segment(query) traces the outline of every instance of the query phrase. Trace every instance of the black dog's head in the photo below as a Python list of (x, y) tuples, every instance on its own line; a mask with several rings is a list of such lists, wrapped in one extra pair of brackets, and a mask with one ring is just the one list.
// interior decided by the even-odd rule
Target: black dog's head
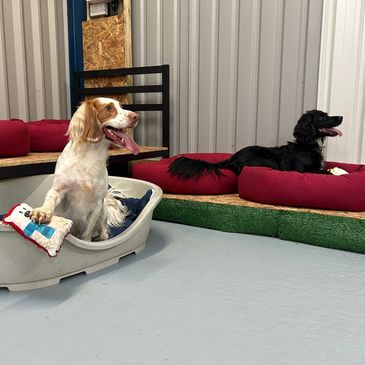
[(319, 139), (323, 142), (326, 137), (342, 136), (342, 132), (335, 127), (339, 126), (342, 122), (343, 118), (342, 116), (330, 116), (326, 113), (322, 111), (317, 110), (313, 110), (307, 112), (302, 115), (294, 129), (293, 135), (298, 143), (311, 144), (315, 143)]

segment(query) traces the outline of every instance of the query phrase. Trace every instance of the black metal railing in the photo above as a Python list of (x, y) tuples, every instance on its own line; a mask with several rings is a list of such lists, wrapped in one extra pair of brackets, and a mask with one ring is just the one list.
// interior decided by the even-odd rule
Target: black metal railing
[[(77, 107), (86, 96), (119, 95), (124, 94), (147, 93), (162, 93), (162, 103), (134, 104), (128, 104), (128, 109), (134, 111), (162, 111), (162, 139), (163, 147), (167, 147), (168, 151), (164, 155), (169, 155), (170, 139), (170, 108), (169, 65), (161, 65), (157, 66), (152, 66), (105, 70), (83, 71), (78, 71), (74, 73), (74, 98), (71, 112), (75, 112)], [(161, 84), (135, 86), (109, 87), (100, 87), (84, 88), (84, 82), (87, 79), (91, 79), (101, 77), (130, 76), (131, 75), (145, 75), (147, 74), (161, 74)]]

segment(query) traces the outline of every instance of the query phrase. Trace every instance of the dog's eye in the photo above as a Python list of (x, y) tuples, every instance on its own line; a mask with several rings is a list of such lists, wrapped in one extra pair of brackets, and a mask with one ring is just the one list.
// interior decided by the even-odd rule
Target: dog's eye
[(112, 111), (112, 107), (109, 105), (107, 105), (104, 109), (104, 110), (109, 112)]

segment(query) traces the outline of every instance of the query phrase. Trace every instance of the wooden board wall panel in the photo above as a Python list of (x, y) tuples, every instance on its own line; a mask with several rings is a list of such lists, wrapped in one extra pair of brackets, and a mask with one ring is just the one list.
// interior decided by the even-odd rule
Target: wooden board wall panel
[[(124, 0), (123, 3), (123, 13), (125, 24), (125, 62), (126, 67), (132, 67), (133, 65), (132, 58), (133, 60), (132, 53), (132, 29), (131, 20), (132, 16), (131, 11), (131, 0)], [(127, 82), (130, 86), (132, 83), (132, 77), (128, 75), (127, 80)]]
[[(132, 67), (131, 40), (131, 14), (130, 1), (124, 0), (123, 13), (119, 15), (89, 20), (82, 22), (84, 70), (96, 70)], [(85, 87), (125, 86), (131, 83), (131, 78), (125, 77), (109, 77), (107, 78), (100, 78), (90, 79), (85, 81)], [(123, 95), (116, 98), (125, 105), (131, 102), (131, 95)]]
[[(86, 21), (82, 22), (83, 42), (83, 50), (84, 70), (97, 70), (122, 68), (126, 67), (125, 46), (125, 22), (122, 15)], [(98, 78), (85, 80), (85, 87), (127, 86), (127, 77), (110, 77), (108, 78)], [(123, 103), (128, 103), (127, 95), (117, 96), (118, 100)]]
[(125, 22), (122, 15), (117, 15), (109, 17), (96, 19), (82, 22), (83, 42), (84, 70), (114, 69), (126, 66), (125, 41)]

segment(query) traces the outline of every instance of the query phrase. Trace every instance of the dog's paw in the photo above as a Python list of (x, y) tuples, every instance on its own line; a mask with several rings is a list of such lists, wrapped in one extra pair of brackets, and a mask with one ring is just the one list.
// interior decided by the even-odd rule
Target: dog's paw
[(38, 208), (36, 208), (32, 210), (30, 214), (30, 218), (35, 222), (39, 224), (47, 224), (51, 221), (52, 217), (52, 212), (49, 210), (45, 209), (42, 207)]
[(104, 231), (98, 236), (94, 238), (93, 237), (93, 241), (103, 241), (108, 239), (109, 237), (109, 236), (106, 230)]

